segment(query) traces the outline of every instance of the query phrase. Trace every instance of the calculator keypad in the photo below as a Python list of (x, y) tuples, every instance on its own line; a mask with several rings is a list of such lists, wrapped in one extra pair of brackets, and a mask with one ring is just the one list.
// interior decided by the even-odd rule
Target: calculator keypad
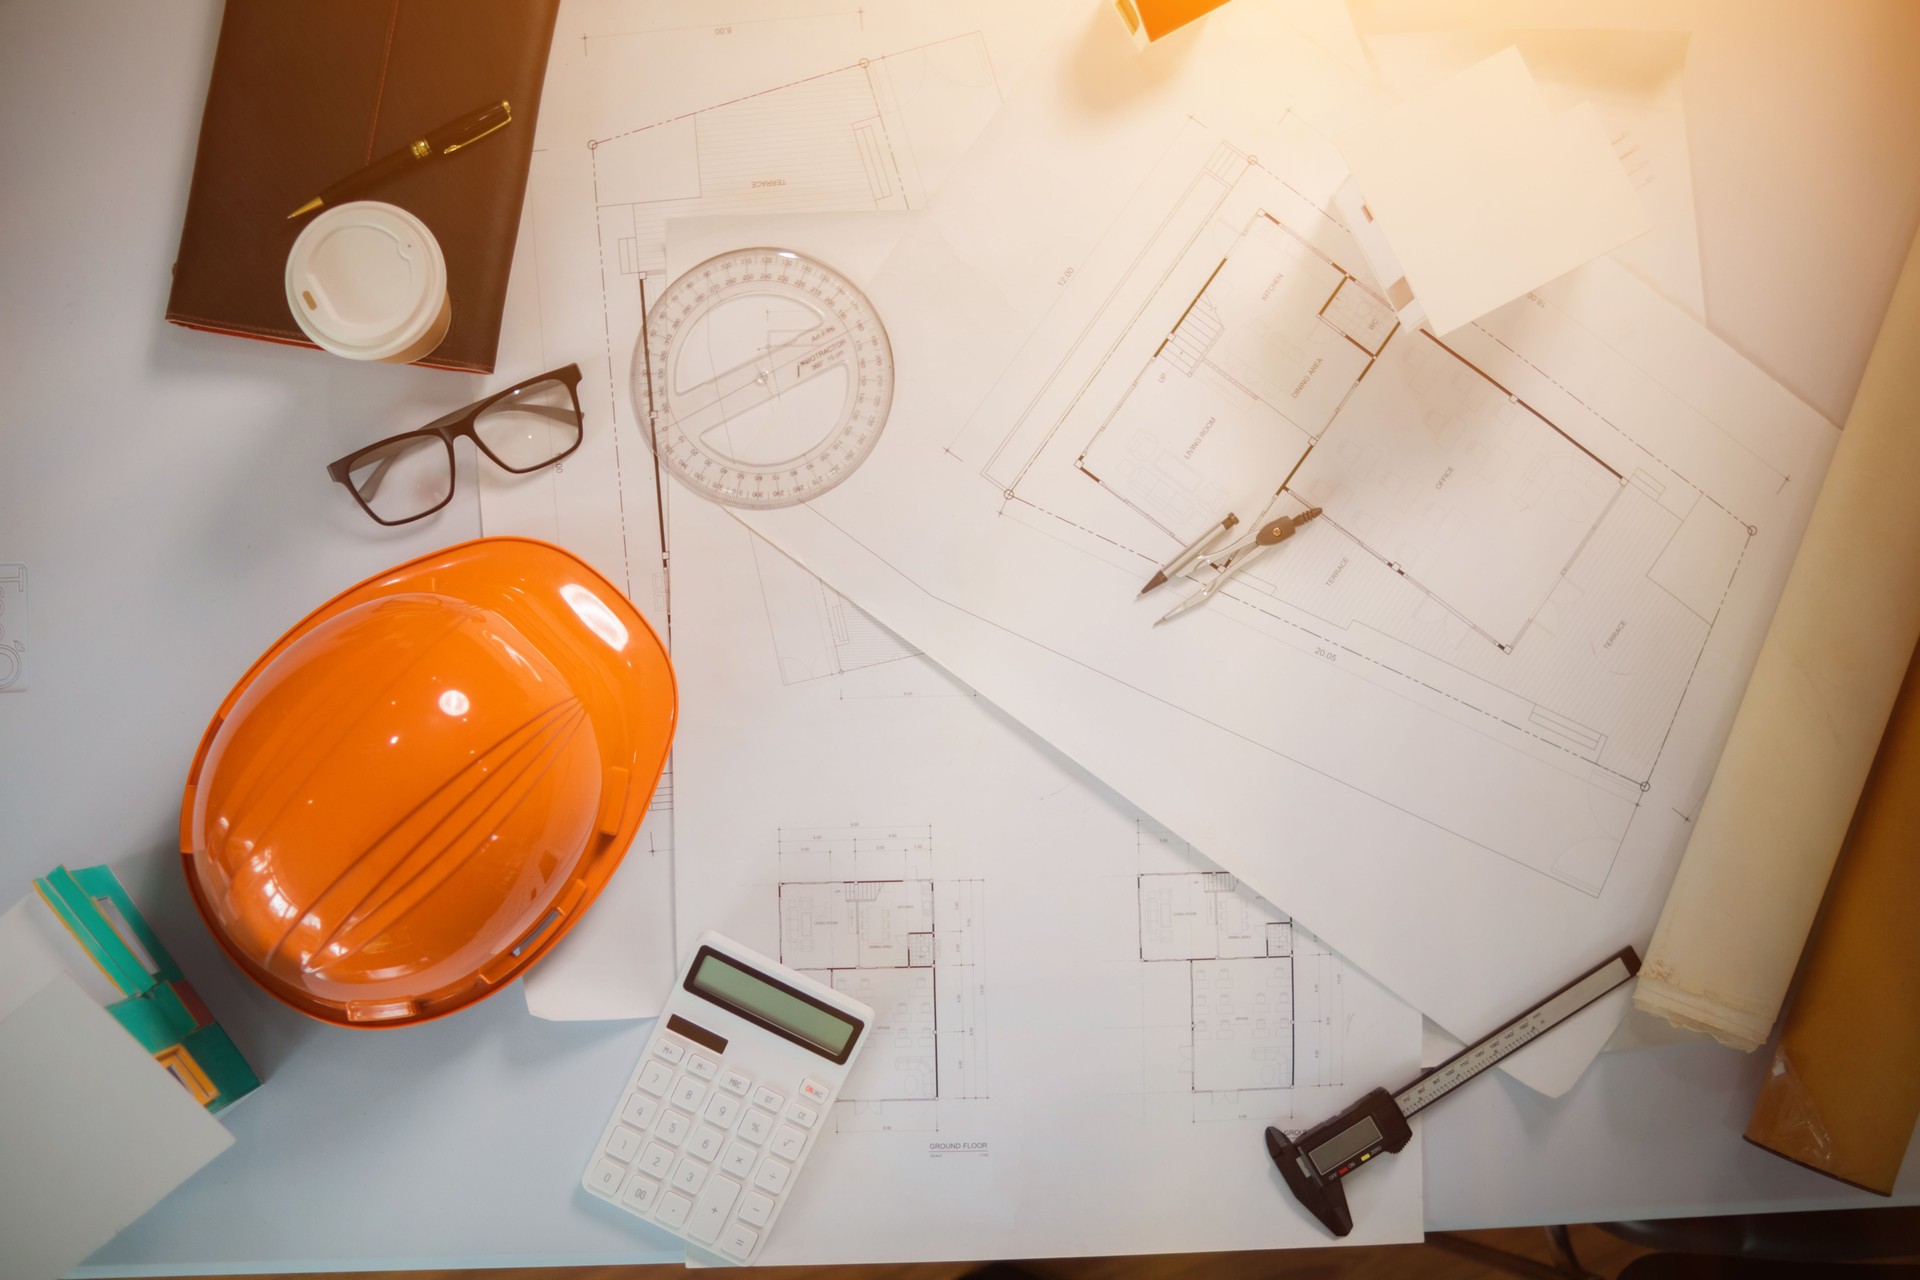
[(634, 1210), (644, 1212), (652, 1202), (659, 1190), (660, 1185), (657, 1181), (636, 1172), (629, 1176), (626, 1186), (621, 1195), (621, 1203)]
[(684, 1225), (692, 1207), (692, 1201), (677, 1193), (669, 1191), (661, 1194), (655, 1213), (658, 1221), (672, 1229), (677, 1230)]
[(763, 1227), (770, 1220), (775, 1201), (757, 1191), (749, 1191), (740, 1208), (739, 1215), (741, 1220), (754, 1227)]
[(756, 1081), (662, 1029), (648, 1047), (584, 1180), (588, 1190), (740, 1263), (749, 1260), (776, 1214), (784, 1192), (817, 1132), (821, 1112), (831, 1096), (828, 1087), (811, 1078)]
[(641, 1151), (642, 1139), (640, 1134), (624, 1126), (617, 1127), (606, 1143), (607, 1154), (617, 1161), (630, 1161)]
[(692, 1221), (688, 1228), (688, 1237), (699, 1243), (710, 1244), (717, 1240), (727, 1223), (741, 1188), (740, 1184), (725, 1177), (714, 1177), (696, 1205)]
[[(775, 1133), (769, 1148), (772, 1153), (789, 1160), (797, 1158), (805, 1143), (805, 1136), (802, 1132), (787, 1125), (782, 1125)], [(637, 1151), (637, 1135), (634, 1136), (635, 1146)]]
[(751, 1254), (758, 1241), (758, 1233), (750, 1227), (736, 1222), (727, 1232), (720, 1249), (724, 1254), (743, 1261)]
[(672, 1069), (660, 1061), (648, 1061), (641, 1070), (637, 1083), (637, 1089), (655, 1097), (663, 1096), (673, 1078)]
[(688, 1147), (689, 1153), (704, 1161), (711, 1161), (719, 1156), (726, 1137), (723, 1132), (707, 1125), (701, 1125), (695, 1132), (694, 1136)]
[(689, 1193), (695, 1193), (704, 1185), (708, 1170), (708, 1165), (690, 1154), (682, 1157), (671, 1178), (672, 1185), (677, 1189)]
[(749, 1110), (740, 1125), (740, 1136), (748, 1142), (757, 1145), (763, 1143), (771, 1131), (774, 1120), (772, 1116), (757, 1110)]

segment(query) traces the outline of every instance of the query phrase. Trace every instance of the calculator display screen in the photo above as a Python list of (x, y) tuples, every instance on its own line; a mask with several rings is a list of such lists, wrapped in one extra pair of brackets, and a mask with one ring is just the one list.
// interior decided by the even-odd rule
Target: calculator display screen
[(838, 1062), (844, 1062), (862, 1024), (778, 982), (733, 963), (716, 952), (704, 948), (685, 981), (689, 989)]

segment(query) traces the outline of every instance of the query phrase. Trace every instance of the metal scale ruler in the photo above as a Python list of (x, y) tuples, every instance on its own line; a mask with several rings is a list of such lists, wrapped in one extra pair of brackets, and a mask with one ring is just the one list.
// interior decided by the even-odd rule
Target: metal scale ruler
[(1384, 1089), (1374, 1089), (1334, 1117), (1292, 1139), (1275, 1126), (1265, 1129), (1266, 1149), (1286, 1184), (1298, 1200), (1336, 1236), (1347, 1236), (1353, 1226), (1341, 1179), (1383, 1154), (1400, 1151), (1412, 1137), (1408, 1119), (1566, 1020), (1638, 973), (1639, 959), (1632, 948), (1626, 948), (1517, 1017), (1391, 1095)]
[(864, 461), (877, 441), (893, 402), (894, 368), (891, 348), (879, 315), (865, 295), (841, 273), (800, 253), (773, 248), (749, 248), (712, 257), (676, 279), (649, 309), (634, 355), (631, 383), (639, 421), (651, 424), (651, 444), (659, 461), (693, 489), (726, 504), (757, 508), (781, 507), (806, 501), (838, 485)]

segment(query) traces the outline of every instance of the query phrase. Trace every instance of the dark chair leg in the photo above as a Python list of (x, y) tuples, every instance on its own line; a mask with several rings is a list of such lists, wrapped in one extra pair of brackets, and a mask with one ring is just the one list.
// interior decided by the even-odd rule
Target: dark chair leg
[(1567, 1228), (1563, 1226), (1546, 1227), (1553, 1263), (1544, 1263), (1449, 1233), (1433, 1233), (1426, 1236), (1427, 1243), (1500, 1271), (1534, 1280), (1601, 1280), (1581, 1266), (1575, 1255)]
[(1548, 1236), (1550, 1249), (1563, 1274), (1573, 1280), (1599, 1280), (1594, 1274), (1587, 1271), (1577, 1258), (1571, 1239), (1569, 1226), (1562, 1224), (1545, 1227)]

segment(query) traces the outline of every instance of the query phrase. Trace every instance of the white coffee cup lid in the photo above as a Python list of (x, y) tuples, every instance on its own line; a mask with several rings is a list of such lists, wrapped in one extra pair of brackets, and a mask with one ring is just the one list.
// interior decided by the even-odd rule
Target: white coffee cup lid
[(447, 273), (443, 250), (425, 223), (406, 210), (383, 202), (361, 201), (341, 205), (318, 214), (296, 239), (286, 263), (287, 301), (301, 329), (320, 347), (344, 357), (366, 360), (389, 360), (423, 341), (441, 319), (447, 295)]

